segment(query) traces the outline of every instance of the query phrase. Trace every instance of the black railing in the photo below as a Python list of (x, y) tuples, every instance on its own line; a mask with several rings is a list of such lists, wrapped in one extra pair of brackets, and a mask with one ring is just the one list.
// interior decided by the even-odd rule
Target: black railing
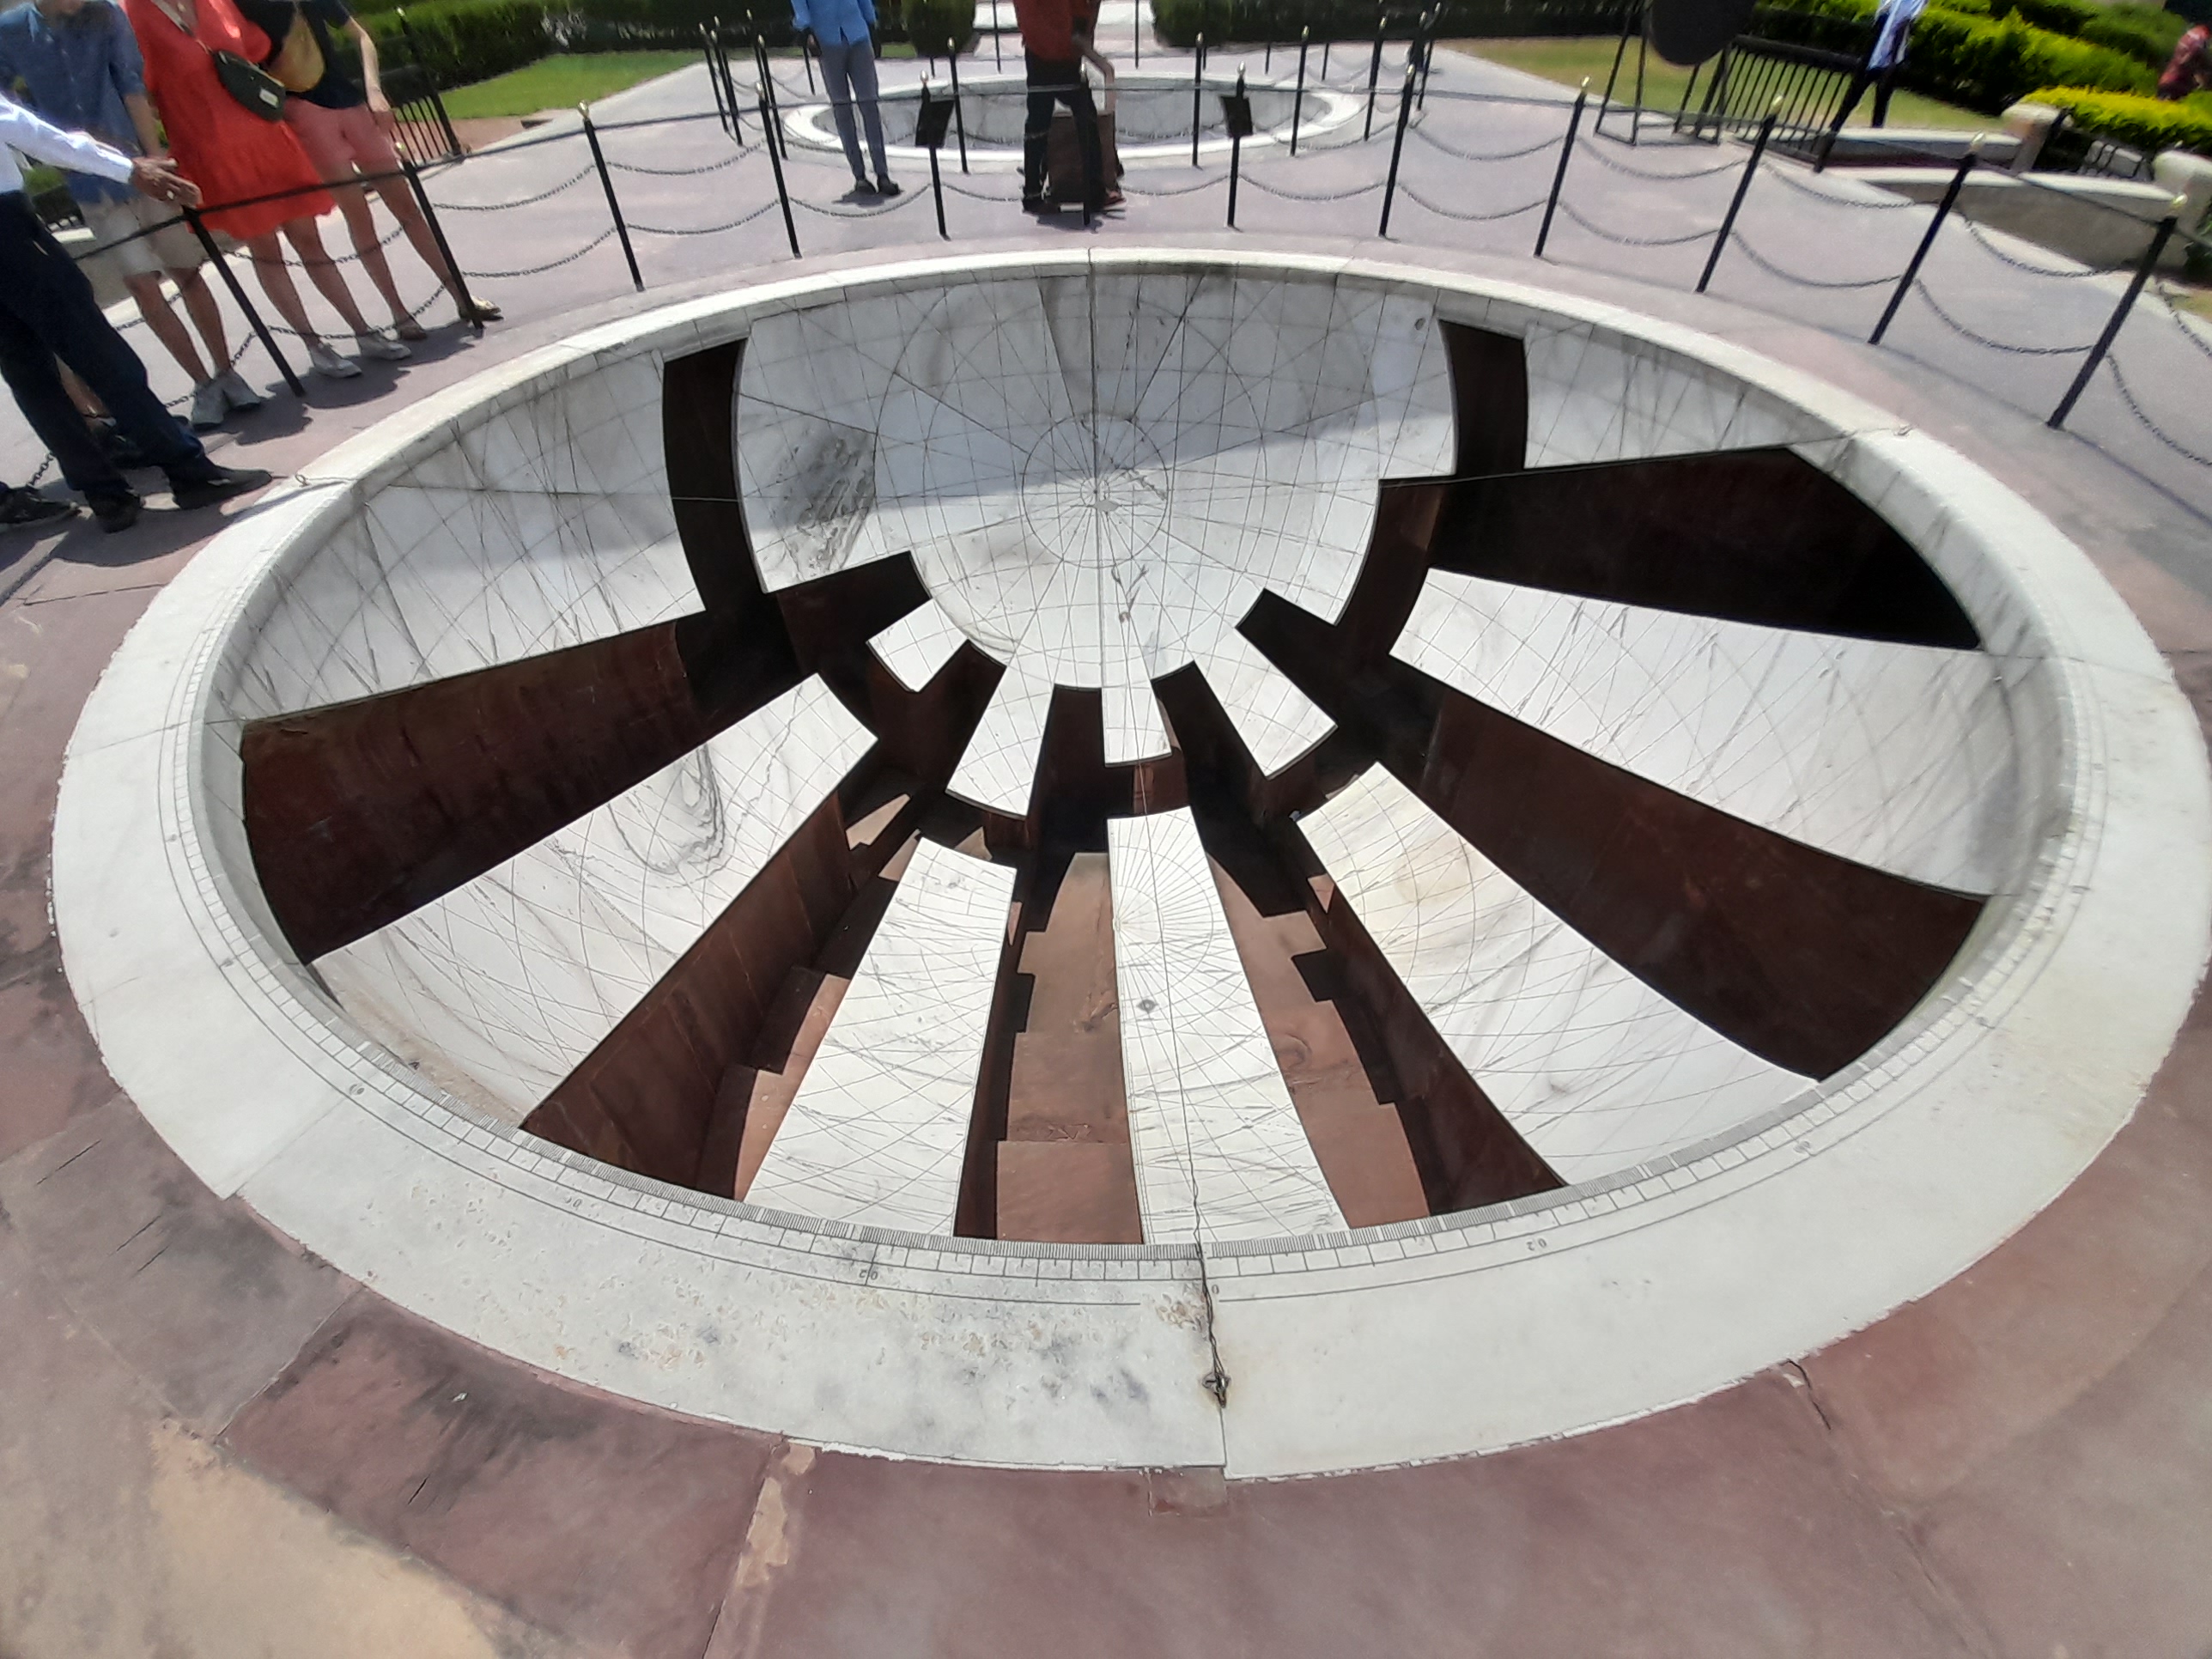
[(1694, 70), (1674, 122), (1676, 132), (1709, 142), (1757, 131), (1771, 113), (1774, 117), (1772, 143), (1785, 151), (1808, 152), (1814, 149), (1833, 124), (1863, 61), (1844, 52), (1746, 36), (1737, 37), (1717, 59), (1700, 99)]

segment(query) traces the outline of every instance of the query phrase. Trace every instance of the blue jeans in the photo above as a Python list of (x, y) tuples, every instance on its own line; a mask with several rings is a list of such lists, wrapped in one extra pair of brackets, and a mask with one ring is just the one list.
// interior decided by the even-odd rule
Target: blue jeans
[(121, 432), (175, 484), (204, 476), (211, 470), (204, 447), (152, 394), (143, 363), (102, 314), (86, 277), (39, 219), (21, 191), (0, 195), (0, 372), (35, 434), (51, 449), (68, 484), (90, 498), (125, 495), (129, 483), (106, 456), (66, 393), (54, 364), (57, 357), (75, 371), (106, 405)]
[(866, 181), (853, 112), (854, 103), (859, 104), (874, 164), (874, 177), (888, 178), (884, 137), (878, 101), (878, 80), (872, 43), (866, 39), (841, 43), (819, 41), (819, 58), (835, 122), (847, 157), (856, 178)]

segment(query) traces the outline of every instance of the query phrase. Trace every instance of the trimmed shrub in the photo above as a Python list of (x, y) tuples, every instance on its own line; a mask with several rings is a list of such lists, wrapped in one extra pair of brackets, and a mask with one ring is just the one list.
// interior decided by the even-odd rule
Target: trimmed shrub
[(2160, 9), (2140, 4), (2100, 5), (2083, 0), (1993, 0), (1991, 15), (2000, 16), (2014, 14), (2029, 25), (2125, 53), (2155, 69), (2162, 69), (2187, 25), (2186, 20)]
[[(2154, 69), (2136, 58), (2024, 23), (2016, 16), (1984, 20), (1947, 7), (1931, 6), (1915, 24), (1900, 82), (1913, 91), (1995, 115), (2038, 87), (2057, 85), (2121, 93), (2150, 93), (2156, 84)], [(1766, 37), (1836, 50), (1863, 52), (1870, 39), (1875, 0), (1798, 0), (1791, 8), (1762, 10), (1756, 27)], [(1837, 24), (1856, 24), (1856, 44), (1841, 44)]]
[(904, 32), (918, 54), (939, 58), (963, 49), (975, 35), (976, 0), (905, 0), (902, 8)]
[(2084, 133), (2126, 144), (2150, 154), (2172, 148), (2212, 156), (2212, 94), (2200, 93), (2179, 101), (2165, 101), (2155, 98), (2077, 88), (2043, 88), (2027, 94), (2032, 100), (2067, 111), (2069, 126)]
[(362, 21), (378, 45), (380, 58), (389, 50), (393, 66), (415, 64), (440, 88), (466, 84), (500, 75), (544, 57), (550, 47), (544, 0), (428, 0), (398, 11), (370, 14)]
[[(1385, 33), (1397, 40), (1413, 34), (1422, 8), (1419, 4), (1372, 0), (1154, 0), (1154, 19), (1160, 37), (1173, 46), (1189, 46), (1201, 30), (1210, 44), (1296, 42), (1302, 29), (1311, 28), (1314, 41), (1373, 40), (1380, 13)], [(1622, 22), (1624, 0), (1442, 0), (1437, 33), (1439, 39), (1504, 38), (1617, 33)]]

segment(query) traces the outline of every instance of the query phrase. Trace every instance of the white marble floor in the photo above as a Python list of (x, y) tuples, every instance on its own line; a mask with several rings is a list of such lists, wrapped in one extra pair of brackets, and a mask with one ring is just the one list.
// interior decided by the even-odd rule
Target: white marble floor
[(1014, 872), (927, 842), (918, 847), (833, 1023), (747, 1194), (749, 1202), (835, 1221), (936, 1234), (952, 1231), (992, 999), (1009, 921)]
[(1275, 1237), (1341, 1230), (1346, 1224), (1295, 1109), (1231, 935), (1210, 863), (1188, 810), (1109, 822), (1115, 951), (1129, 1129), (1147, 1243)]

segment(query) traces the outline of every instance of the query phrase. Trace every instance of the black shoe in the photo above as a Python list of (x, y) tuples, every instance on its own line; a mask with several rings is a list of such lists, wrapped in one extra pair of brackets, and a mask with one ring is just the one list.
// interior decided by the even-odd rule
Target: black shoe
[(1042, 198), (1024, 196), (1021, 201), (1021, 210), (1024, 213), (1034, 216), (1044, 214), (1054, 210)]
[(118, 495), (88, 495), (88, 504), (94, 515), (105, 532), (114, 533), (128, 529), (138, 520), (143, 503), (142, 499), (135, 493), (126, 490)]
[(902, 187), (886, 175), (878, 175), (873, 185), (873, 190), (878, 195), (887, 198), (896, 197), (902, 193)]
[(181, 510), (204, 507), (259, 488), (270, 482), (271, 474), (260, 469), (233, 469), (211, 465), (207, 472), (188, 479), (171, 481), (173, 505)]
[(49, 524), (73, 517), (77, 510), (74, 503), (42, 495), (24, 487), (7, 487), (0, 496), (0, 527), (21, 527)]
[(871, 195), (878, 193), (875, 187), (864, 174), (855, 173), (853, 189), (854, 193), (862, 195)]

